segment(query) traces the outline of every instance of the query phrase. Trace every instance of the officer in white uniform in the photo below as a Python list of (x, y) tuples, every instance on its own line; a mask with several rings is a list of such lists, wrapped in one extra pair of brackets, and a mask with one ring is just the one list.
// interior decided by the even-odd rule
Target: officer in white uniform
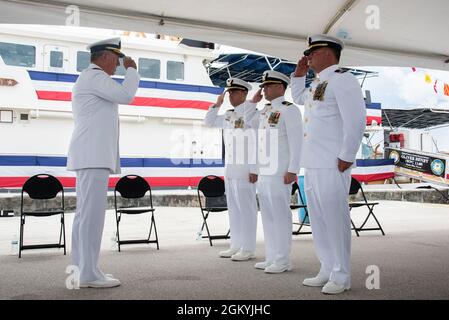
[(258, 188), (259, 201), (262, 218), (266, 251), (265, 256), (265, 261), (256, 264), (255, 268), (262, 269), (267, 273), (281, 273), (292, 269), (290, 258), (292, 235), (292, 213), (290, 208), (292, 183), (296, 181), (300, 168), (300, 157), (302, 134), (302, 123), (301, 114), (297, 106), (285, 100), (284, 93), (290, 82), (290, 78), (279, 72), (270, 70), (264, 72), (261, 86), (266, 100), (270, 101), (260, 113), (257, 120), (250, 123), (258, 126), (258, 169), (259, 173)]
[[(107, 198), (109, 173), (120, 173), (119, 136), (119, 125), (118, 104), (128, 104), (133, 100), (139, 84), (139, 76), (137, 72), (135, 62), (120, 51), (121, 47), (120, 38), (112, 38), (92, 44), (87, 48), (91, 53), (91, 64), (80, 75), (73, 88), (72, 97), (72, 106), (74, 118), (74, 128), (68, 153), (67, 170), (76, 171), (76, 179), (77, 207), (73, 225), (72, 238), (72, 263), (80, 268), (80, 287), (112, 287), (120, 285), (120, 281), (102, 273), (98, 266), (98, 261), (103, 230)], [(123, 57), (123, 64), (126, 69), (125, 79), (121, 84), (111, 78), (119, 64), (119, 59)]]
[[(255, 258), (257, 219), (256, 185), (257, 177), (256, 152), (255, 146), (256, 140), (256, 131), (249, 128), (247, 119), (252, 119), (256, 111), (256, 103), (246, 100), (248, 92), (251, 88), (250, 84), (238, 78), (229, 78), (226, 83), (225, 92), (218, 97), (216, 104), (211, 107), (207, 113), (204, 122), (206, 126), (224, 129), (225, 156), (225, 188), (228, 208), (231, 240), (230, 248), (219, 253), (219, 257), (230, 258), (235, 261), (243, 261)], [(223, 102), (224, 96), (228, 91), (229, 99), (234, 109), (226, 111), (223, 115), (217, 115)]]
[[(321, 264), (320, 272), (313, 278), (304, 279), (303, 284), (307, 286), (323, 286), (322, 292), (328, 294), (337, 294), (349, 289), (351, 285), (351, 270), (350, 266), (351, 248), (351, 227), (348, 199), (352, 168), (365, 129), (366, 115), (364, 99), (359, 82), (352, 74), (338, 67), (339, 58), (344, 45), (341, 40), (325, 35), (316, 35), (309, 38), (309, 46), (300, 60), (292, 77), (292, 95), (295, 103), (305, 105), (304, 122), (304, 139), (301, 164), (305, 169), (305, 190), (316, 252)], [(309, 67), (318, 75), (309, 88), (305, 87), (305, 77)]]

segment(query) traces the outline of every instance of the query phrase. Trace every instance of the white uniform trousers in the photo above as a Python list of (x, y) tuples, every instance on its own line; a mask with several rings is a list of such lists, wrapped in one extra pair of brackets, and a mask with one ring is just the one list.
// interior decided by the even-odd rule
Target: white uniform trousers
[(292, 237), (292, 213), (290, 208), (291, 196), (291, 184), (284, 184), (284, 176), (259, 176), (258, 183), (259, 202), (262, 219), (266, 252), (265, 253), (265, 261), (284, 266), (290, 263), (290, 257)]
[(326, 168), (322, 169), (305, 169), (305, 190), (313, 237), (314, 244), (316, 253), (321, 263), (320, 275), (339, 284), (347, 286), (351, 286), (351, 267), (350, 263), (351, 257), (351, 224), (348, 200), (348, 196), (351, 178), (351, 170), (349, 169), (342, 173), (336, 168)]
[(226, 179), (225, 184), (228, 209), (231, 240), (231, 248), (254, 252), (256, 247), (257, 214), (256, 187), (254, 183), (250, 183), (249, 179)]
[(76, 171), (76, 191), (77, 199), (76, 214), (74, 218), (72, 233), (72, 264), (78, 266), (80, 273), (80, 283), (94, 281), (105, 277), (98, 267), (98, 262), (105, 219), (105, 211), (107, 207), (107, 195), (108, 181), (110, 170), (103, 168), (89, 168)]

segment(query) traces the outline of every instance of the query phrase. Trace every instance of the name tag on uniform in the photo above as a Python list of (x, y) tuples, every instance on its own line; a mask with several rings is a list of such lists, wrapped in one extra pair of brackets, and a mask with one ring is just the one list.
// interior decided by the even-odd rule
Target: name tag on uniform
[(244, 125), (244, 122), (242, 118), (239, 118), (235, 120), (234, 124), (234, 128), (237, 129), (243, 129)]
[(316, 87), (313, 97), (313, 100), (316, 101), (323, 101), (324, 99), (324, 97), (325, 91), (328, 83), (329, 82), (325, 81), (321, 83)]
[(276, 112), (272, 112), (270, 115), (268, 119), (268, 123), (271, 125), (274, 124), (278, 124), (281, 113), (278, 111)]

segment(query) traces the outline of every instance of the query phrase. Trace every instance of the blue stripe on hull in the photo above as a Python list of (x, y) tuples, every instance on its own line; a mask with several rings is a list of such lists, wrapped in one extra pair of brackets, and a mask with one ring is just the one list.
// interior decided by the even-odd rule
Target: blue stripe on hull
[[(204, 167), (224, 167), (222, 159), (196, 159), (182, 158), (178, 159), (162, 158), (121, 158), (121, 167), (141, 167), (176, 168), (183, 167), (188, 168), (197, 167), (201, 168)], [(15, 156), (5, 155), (0, 157), (0, 166), (37, 166), (60, 167), (65, 167), (67, 163), (67, 157), (45, 156)]]
[[(139, 88), (148, 88), (166, 90), (176, 91), (191, 92), (199, 92), (212, 94), (217, 95), (221, 94), (223, 91), (223, 89), (219, 87), (204, 86), (196, 85), (169, 83), (154, 81), (141, 80), (139, 84)], [(73, 83), (78, 79), (78, 75), (47, 72), (35, 71), (28, 70), (31, 80), (42, 81), (64, 82)], [(118, 79), (114, 79), (120, 83), (124, 82), (122, 78)]]

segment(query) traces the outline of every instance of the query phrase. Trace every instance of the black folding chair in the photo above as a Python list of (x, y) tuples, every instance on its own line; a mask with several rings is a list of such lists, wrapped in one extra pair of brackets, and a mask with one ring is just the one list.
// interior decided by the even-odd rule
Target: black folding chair
[[(215, 235), (211, 235), (207, 221), (210, 213), (215, 212), (223, 212), (228, 210), (227, 205), (225, 193), (225, 185), (223, 179), (217, 176), (209, 175), (202, 178), (199, 183), (197, 187), (198, 199), (203, 219), (203, 223), (199, 233), (201, 236), (201, 238), (205, 238), (209, 239), (210, 246), (212, 246), (212, 240), (225, 239), (230, 239), (230, 230), (225, 234)], [(202, 236), (203, 229), (206, 228), (207, 235)]]
[[(356, 227), (354, 223), (351, 218), (352, 226), (357, 236), (359, 236), (359, 232), (364, 231), (371, 231), (380, 230), (383, 236), (385, 234), (379, 222), (373, 211), (375, 206), (379, 204), (378, 202), (368, 202), (361, 185), (358, 180), (352, 177), (350, 189), (349, 194), (353, 195), (357, 194), (360, 190), (363, 198), (363, 202), (350, 202), (349, 204), (350, 212), (354, 208), (367, 207), (368, 211), (368, 214), (364, 221), (360, 226), (361, 227)], [(377, 224), (378, 227), (369, 228), (365, 227), (365, 226), (369, 219), (371, 215)]]
[[(31, 177), (24, 183), (21, 194), (20, 229), (19, 252), (19, 258), (21, 258), (21, 250), (55, 248), (64, 248), (64, 255), (66, 255), (65, 221), (64, 214), (64, 190), (62, 185), (58, 179), (51, 175), (47, 174), (39, 174)], [(52, 216), (55, 215), (61, 215), (60, 221), (61, 225), (59, 239), (59, 243), (53, 243), (29, 245), (24, 245), (24, 229), (25, 221), (27, 216), (40, 217), (45, 217)], [(33, 200), (43, 200), (40, 205), (36, 202), (33, 203), (39, 207), (46, 207), (50, 206), (50, 208), (32, 210), (24, 209), (24, 192)], [(50, 203), (43, 203), (46, 199), (57, 205), (56, 207), (50, 205)], [(54, 200), (61, 191), (61, 201)]]
[[(292, 235), (311, 234), (313, 233), (310, 231), (301, 231), (304, 226), (309, 226), (310, 228), (308, 209), (307, 210), (307, 205), (304, 204), (304, 202), (303, 198), (301, 194), (301, 191), (297, 182), (292, 183), (292, 191), (291, 193), (292, 197), (295, 196), (295, 199), (299, 199), (299, 203), (290, 205), (291, 210), (303, 209), (304, 211), (304, 217), (301, 219), (300, 217), (298, 222), (293, 222), (294, 225), (298, 225), (299, 226), (297, 230), (292, 231)], [(294, 195), (297, 193), (298, 194), (298, 198)]]
[[(116, 216), (118, 250), (121, 251), (121, 245), (132, 244), (147, 244), (156, 243), (158, 251), (159, 249), (159, 245), (154, 213), (155, 209), (153, 207), (151, 187), (145, 179), (137, 175), (127, 175), (121, 178), (120, 178), (115, 187), (114, 192), (114, 204)], [(121, 221), (122, 214), (140, 214), (147, 213), (151, 212), (151, 220), (149, 233), (147, 238), (143, 239), (124, 240), (120, 240), (119, 225)], [(142, 207), (144, 206), (134, 205), (138, 198), (143, 200), (146, 195), (149, 191), (149, 206)], [(121, 199), (121, 206), (118, 205), (117, 200), (117, 193)], [(154, 230), (155, 239), (151, 240), (153, 228)]]

